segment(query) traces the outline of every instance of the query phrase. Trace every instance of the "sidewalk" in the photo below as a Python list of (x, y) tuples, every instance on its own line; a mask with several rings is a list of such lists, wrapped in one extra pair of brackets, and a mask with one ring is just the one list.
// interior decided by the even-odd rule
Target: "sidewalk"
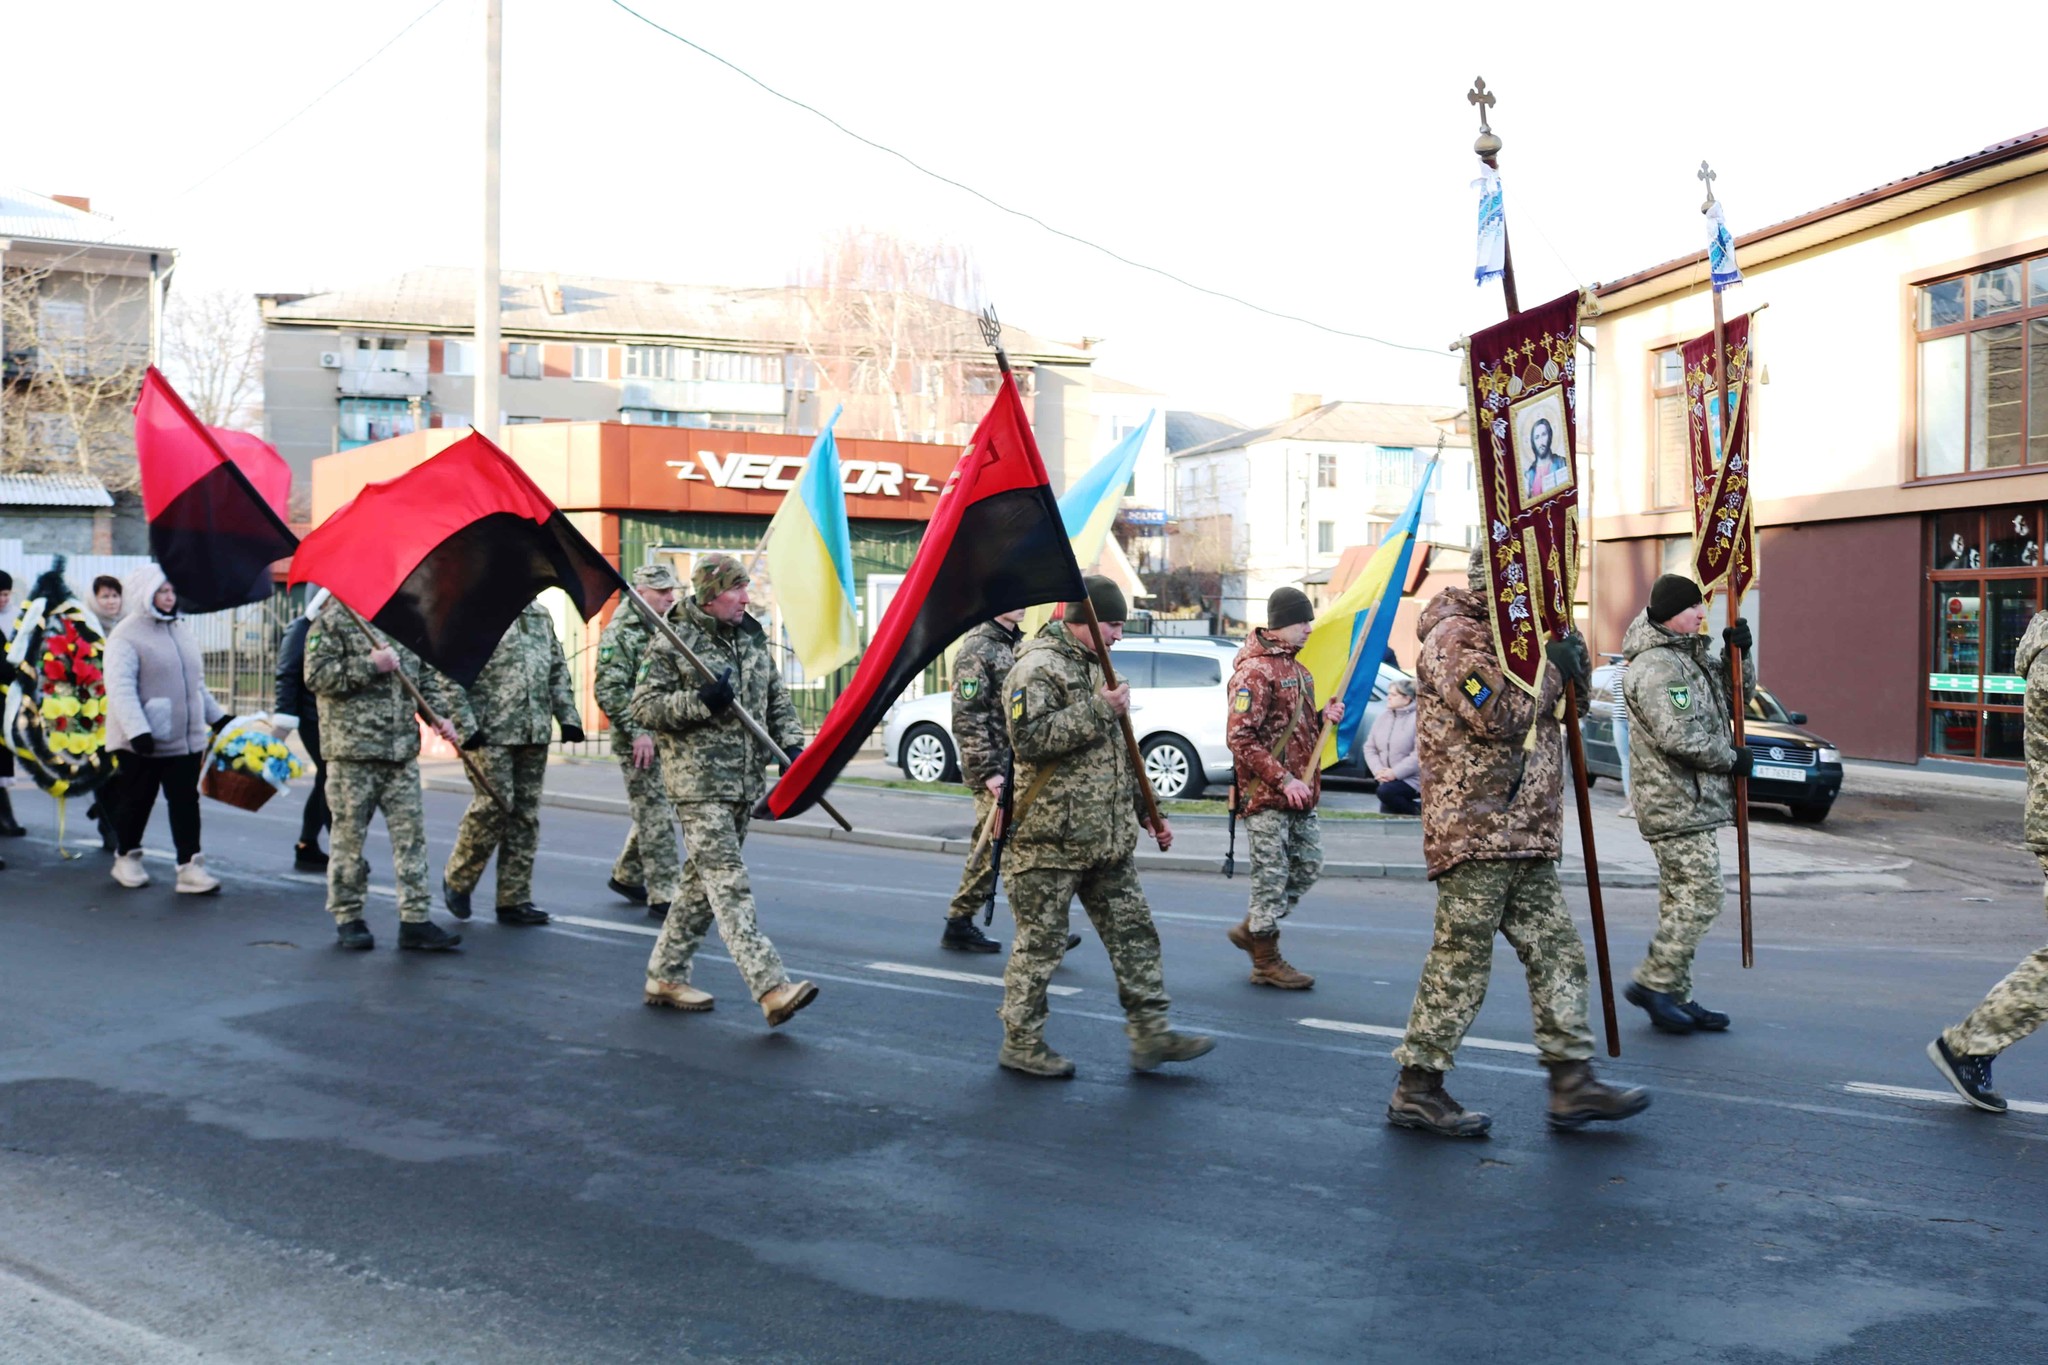
[[(867, 845), (965, 856), (971, 846), (972, 804), (968, 796), (867, 787), (842, 780), (827, 797), (855, 828), (842, 831), (818, 808), (788, 822), (756, 821), (749, 832), (769, 836), (820, 838)], [(1794, 894), (1817, 883), (1839, 887), (1892, 887), (1912, 860), (1876, 850), (1855, 857), (1856, 845), (1817, 830), (1761, 819), (1751, 827), (1752, 887), (1761, 894)], [(1348, 819), (1333, 809), (1322, 822), (1325, 878), (1425, 879), (1418, 819)], [(1620, 792), (1603, 782), (1592, 793), (1595, 837), (1604, 887), (1649, 888), (1657, 885), (1656, 859), (1633, 822), (1619, 817)], [(557, 760), (550, 764), (544, 787), (543, 804), (624, 816), (628, 812), (620, 773), (613, 761)], [(1228, 842), (1227, 814), (1218, 801), (1216, 814), (1171, 815), (1175, 839), (1172, 853), (1161, 854), (1141, 835), (1138, 863), (1154, 870), (1217, 873)], [(1566, 884), (1583, 885), (1585, 880), (1577, 820), (1568, 794), (1561, 873)], [(426, 789), (467, 794), (470, 788), (457, 762), (421, 762)], [(898, 777), (896, 770), (870, 758), (849, 765), (846, 777)], [(1734, 830), (1720, 832), (1724, 871), (1731, 890), (1737, 877)], [(1249, 845), (1241, 828), (1236, 846), (1239, 876), (1249, 873)]]

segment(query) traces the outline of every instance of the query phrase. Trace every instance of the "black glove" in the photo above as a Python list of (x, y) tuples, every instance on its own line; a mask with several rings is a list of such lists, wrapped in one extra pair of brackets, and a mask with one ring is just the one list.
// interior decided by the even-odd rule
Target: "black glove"
[(585, 734), (581, 726), (565, 723), (560, 726), (561, 740), (566, 743), (581, 743), (585, 738)]
[(129, 745), (132, 751), (139, 756), (147, 757), (153, 755), (155, 744), (153, 735), (145, 733), (131, 737), (129, 741)]
[(718, 677), (701, 685), (697, 694), (701, 702), (715, 715), (720, 714), (732, 704), (735, 695), (731, 679), (731, 669), (722, 670)]
[(480, 728), (461, 744), (461, 748), (465, 751), (474, 751), (483, 748), (487, 742), (485, 732)]
[(794, 766), (805, 747), (802, 743), (784, 747), (787, 760), (781, 767), (781, 771), (785, 773)]
[(211, 736), (217, 737), (226, 726), (235, 718), (231, 715), (225, 714), (211, 724), (210, 731)]
[(1732, 746), (1730, 775), (1733, 778), (1747, 778), (1751, 775), (1754, 765), (1754, 755), (1746, 746)]
[(1721, 632), (1726, 648), (1738, 650), (1745, 654), (1749, 653), (1753, 647), (1753, 636), (1747, 618), (1738, 618), (1734, 626), (1726, 628)]
[(1590, 682), (1590, 661), (1582, 636), (1574, 634), (1559, 640), (1554, 640), (1545, 645), (1546, 656), (1552, 668), (1556, 669), (1565, 680), (1575, 686), (1582, 695), (1588, 691)]

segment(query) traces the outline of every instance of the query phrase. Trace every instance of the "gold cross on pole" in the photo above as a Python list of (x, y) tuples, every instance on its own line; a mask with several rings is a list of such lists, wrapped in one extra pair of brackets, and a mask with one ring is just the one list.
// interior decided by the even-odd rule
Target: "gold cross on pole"
[(1481, 122), (1480, 133), (1474, 144), (1474, 153), (1491, 167), (1502, 146), (1501, 140), (1491, 129), (1487, 114), (1489, 109), (1495, 105), (1496, 97), (1486, 86), (1483, 77), (1478, 77), (1466, 97), (1469, 103), (1477, 108)]
[(1712, 182), (1718, 178), (1716, 173), (1712, 171), (1707, 162), (1703, 160), (1695, 177), (1702, 181), (1706, 188), (1706, 197), (1701, 206), (1701, 213), (1706, 213), (1715, 204), (1715, 198)]

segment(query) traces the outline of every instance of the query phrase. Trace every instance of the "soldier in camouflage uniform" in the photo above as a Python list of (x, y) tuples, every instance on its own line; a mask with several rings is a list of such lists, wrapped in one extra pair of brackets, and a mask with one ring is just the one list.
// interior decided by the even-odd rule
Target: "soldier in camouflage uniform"
[[(1655, 1028), (1675, 1034), (1726, 1030), (1730, 1017), (1700, 1005), (1692, 996), (1691, 967), (1698, 945), (1723, 908), (1724, 890), (1716, 830), (1735, 821), (1734, 777), (1748, 774), (1752, 756), (1747, 748), (1733, 745), (1728, 658), (1708, 659), (1708, 640), (1698, 633), (1706, 613), (1699, 586), (1687, 577), (1666, 574), (1655, 582), (1648, 605), (1627, 628), (1622, 646), (1628, 665), (1623, 688), (1631, 724), (1630, 786), (1639, 826), (1659, 863), (1659, 920), (1644, 961), (1635, 971), (1624, 997), (1644, 1010)], [(1724, 646), (1744, 651), (1744, 704), (1755, 693), (1756, 675), (1747, 622), (1723, 630)]]
[(470, 897), (494, 851), (500, 851), (496, 887), (496, 917), (501, 924), (524, 926), (547, 924), (550, 917), (533, 904), (531, 882), (538, 841), (539, 809), (553, 722), (559, 722), (564, 742), (580, 742), (584, 737), (563, 652), (551, 616), (537, 601), (528, 603), (500, 640), (454, 717), (476, 769), (510, 808), (509, 813), (472, 780), (475, 793), (462, 818), (443, 876), (443, 898), (458, 919), (470, 917)]
[(958, 891), (950, 904), (940, 946), (960, 951), (994, 953), (1001, 945), (985, 935), (975, 921), (995, 889), (990, 822), (995, 819), (1011, 769), (1011, 754), (1002, 701), (1002, 684), (1014, 662), (1024, 610), (1015, 610), (973, 628), (963, 639), (954, 662), (955, 682), (952, 700), (952, 729), (961, 777), (975, 800), (974, 841)]
[(781, 1025), (816, 998), (817, 988), (809, 981), (791, 981), (775, 947), (759, 929), (742, 848), (753, 807), (767, 789), (763, 770), (773, 759), (734, 714), (736, 704), (752, 715), (793, 761), (805, 741), (804, 731), (758, 623), (746, 612), (748, 579), (739, 562), (727, 554), (706, 555), (692, 571), (693, 596), (684, 600), (675, 623), (678, 634), (716, 676), (706, 682), (666, 638), (653, 638), (643, 659), (630, 711), (633, 723), (656, 736), (665, 788), (677, 814), (687, 852), (680, 884), (648, 963), (644, 1003), (686, 1010), (709, 1010), (714, 997), (690, 984), (693, 957), (713, 921), (771, 1028)]
[[(660, 761), (654, 736), (634, 723), (629, 710), (651, 631), (639, 611), (622, 601), (600, 638), (595, 686), (596, 701), (610, 721), (613, 751), (624, 775), (631, 817), (628, 836), (607, 883), (614, 892), (648, 907), (649, 918), (665, 919), (681, 879), (673, 812), (662, 783)], [(636, 569), (632, 584), (654, 610), (673, 621), (680, 585), (671, 566), (661, 563)]]
[[(391, 843), (399, 904), (401, 949), (452, 949), (461, 939), (430, 922), (431, 892), (417, 756), (420, 742), (415, 706), (399, 674), (418, 685), (434, 709), (444, 715), (460, 701), (460, 688), (400, 645), (373, 645), (338, 599), (330, 599), (311, 623), (305, 645), (304, 676), (317, 701), (331, 817), (327, 908), (336, 920), (340, 947), (368, 951), (375, 943), (363, 919), (369, 871), (363, 848), (371, 818), (382, 809)], [(451, 744), (459, 737), (453, 723), (442, 718), (437, 729)]]
[(1236, 656), (1228, 691), (1231, 699), (1226, 733), (1233, 760), (1239, 806), (1246, 820), (1252, 863), (1252, 888), (1247, 918), (1227, 932), (1228, 940), (1252, 959), (1251, 983), (1283, 989), (1311, 989), (1315, 978), (1293, 968), (1279, 953), (1280, 923), (1315, 883), (1323, 866), (1318, 816), (1321, 722), (1341, 722), (1343, 703), (1338, 699), (1317, 711), (1314, 678), (1296, 656), (1311, 628), (1314, 608), (1299, 589), (1283, 586), (1270, 594), (1266, 628), (1255, 630)]
[[(1144, 806), (1118, 720), (1130, 705), (1128, 684), (1108, 688), (1097, 660), (1093, 629), (1082, 623), (1083, 605), (1075, 603), (1022, 647), (1003, 687), (1017, 788), (1005, 856), (1017, 934), (1004, 976), (1002, 1067), (1054, 1079), (1073, 1075), (1074, 1065), (1044, 1043), (1049, 981), (1066, 949), (1070, 903), (1077, 894), (1107, 949), (1127, 1020), (1131, 1066), (1142, 1071), (1202, 1056), (1214, 1040), (1169, 1029), (1158, 936), (1135, 870), (1135, 843)], [(1089, 576), (1086, 586), (1106, 645), (1120, 639), (1126, 610), (1123, 594), (1108, 578)], [(1173, 837), (1163, 817), (1151, 834), (1164, 851)]]
[[(1419, 621), (1417, 737), (1427, 875), (1437, 886), (1435, 941), (1425, 962), (1404, 1040), (1394, 1055), (1402, 1070), (1388, 1109), (1389, 1122), (1449, 1136), (1478, 1137), (1490, 1128), (1489, 1116), (1462, 1108), (1441, 1083), (1486, 994), (1496, 933), (1506, 936), (1525, 967), (1540, 1058), (1550, 1073), (1549, 1123), (1559, 1130), (1628, 1117), (1648, 1106), (1645, 1092), (1607, 1087), (1592, 1074), (1585, 951), (1566, 909), (1557, 873), (1561, 848), (1562, 742), (1551, 716), (1570, 678), (1584, 706), (1590, 663), (1580, 636), (1549, 643), (1535, 698), (1506, 676), (1496, 656), (1485, 560), (1473, 555), (1466, 589), (1447, 588), (1428, 604)], [(1533, 750), (1523, 742), (1536, 725)]]
[[(1992, 1086), (1992, 1062), (2007, 1048), (2034, 1032), (2048, 1017), (2048, 946), (2028, 956), (1994, 987), (1961, 1023), (1944, 1030), (1926, 1050), (1938, 1070), (1971, 1105), (1988, 1112), (2003, 1113), (2009, 1104)], [(2013, 668), (2025, 678), (2024, 748), (2028, 780), (2024, 820), (2024, 840), (2048, 875), (2048, 610), (2034, 616), (2017, 649)]]

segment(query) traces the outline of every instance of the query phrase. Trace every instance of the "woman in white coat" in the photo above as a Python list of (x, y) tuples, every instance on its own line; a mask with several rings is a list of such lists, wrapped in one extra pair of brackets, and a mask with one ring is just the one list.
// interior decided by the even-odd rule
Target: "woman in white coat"
[(217, 892), (221, 883), (206, 871), (200, 845), (199, 783), (212, 735), (228, 717), (206, 687), (199, 643), (178, 613), (176, 591), (156, 564), (132, 572), (123, 588), (129, 612), (108, 638), (104, 665), (108, 704), (106, 744), (118, 757), (108, 799), (114, 814), (118, 849), (112, 875), (123, 887), (138, 888), (150, 884), (140, 850), (159, 789), (163, 793), (178, 865), (176, 890), (187, 895)]

